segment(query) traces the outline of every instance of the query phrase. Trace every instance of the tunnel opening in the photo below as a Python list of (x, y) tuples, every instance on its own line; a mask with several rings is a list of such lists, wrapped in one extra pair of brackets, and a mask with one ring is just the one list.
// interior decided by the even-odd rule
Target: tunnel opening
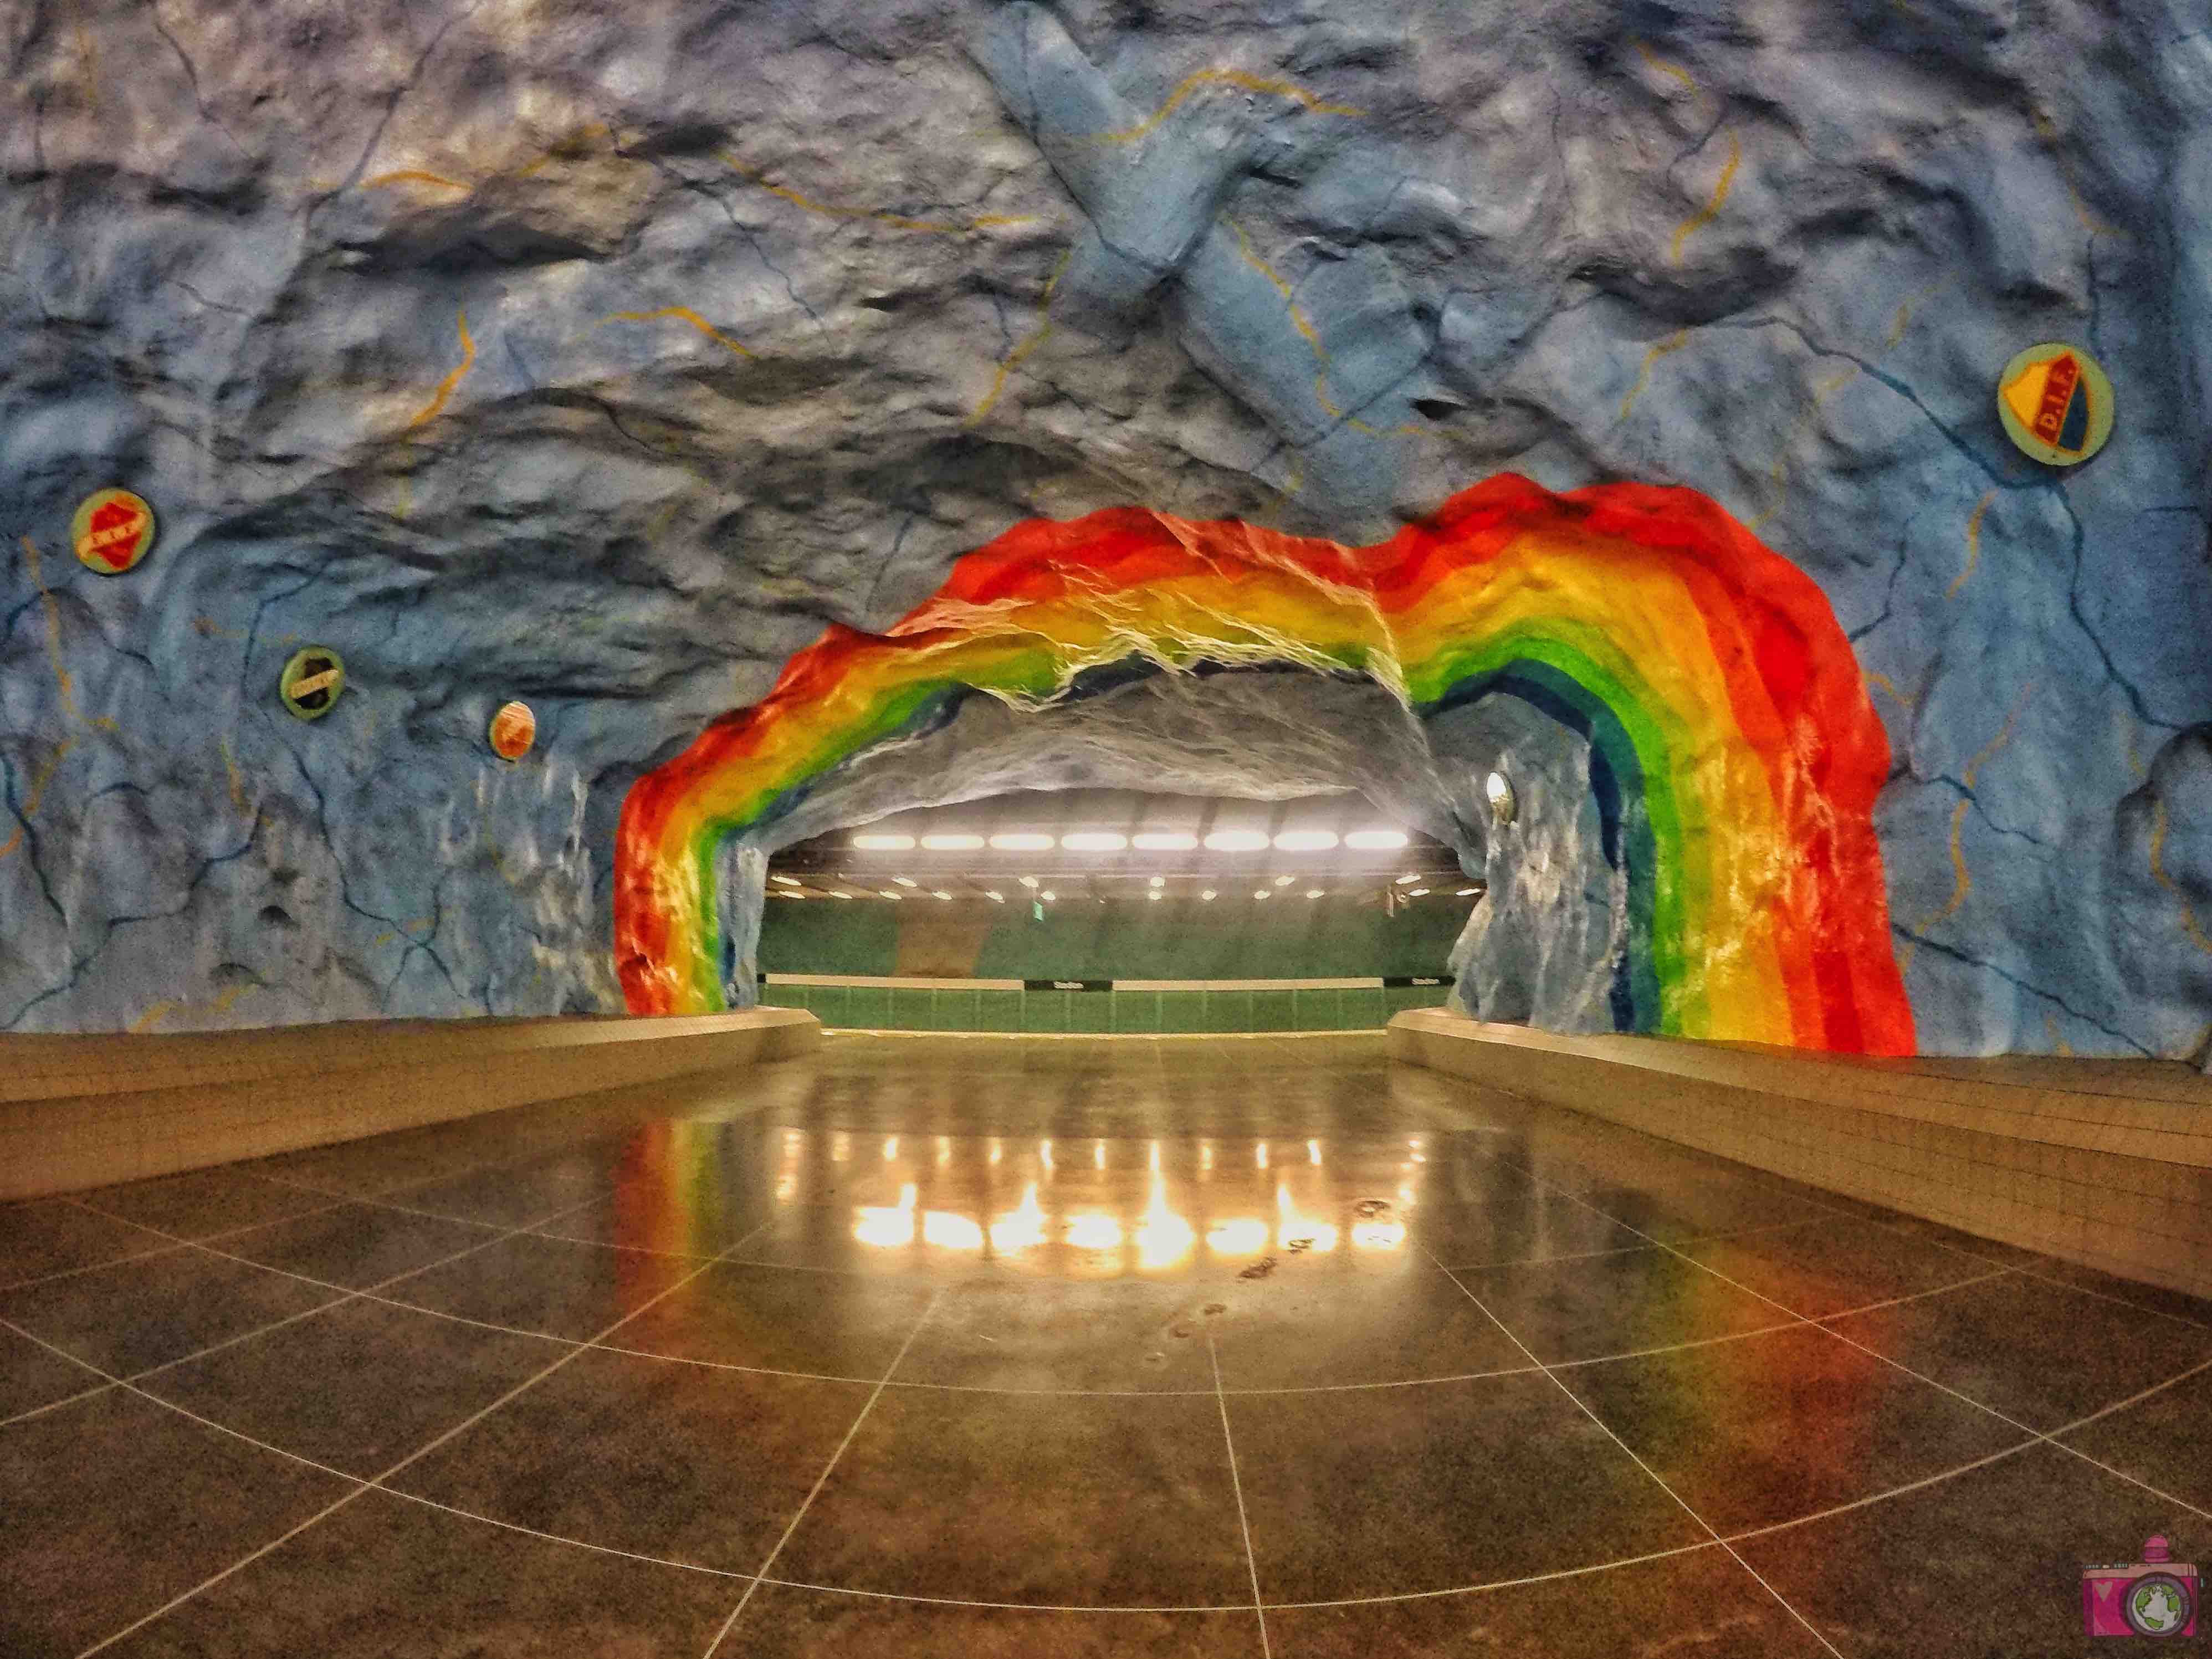
[(1347, 792), (1267, 801), (1080, 788), (1005, 793), (940, 808), (911, 810), (789, 846), (771, 858), (758, 951), (762, 1003), (809, 1010), (830, 1024), (945, 1030), (1098, 1029), (1129, 1032), (1375, 1029), (1396, 1012), (1445, 1003), (1454, 984), (1448, 962), (1484, 889), (1447, 843), (1389, 825), (1361, 794)]

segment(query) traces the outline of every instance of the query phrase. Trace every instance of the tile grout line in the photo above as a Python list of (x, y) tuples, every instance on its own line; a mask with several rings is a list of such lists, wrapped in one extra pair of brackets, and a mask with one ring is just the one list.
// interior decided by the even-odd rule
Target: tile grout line
[[(633, 1357), (711, 1369), (805, 1380), (867, 1384), (872, 1380), (751, 1366), (624, 1347), (484, 1321), (380, 1294), (384, 1289), (474, 1255), (520, 1234), (550, 1239), (562, 1237), (537, 1231), (538, 1225), (599, 1200), (594, 1197), (481, 1242), (459, 1252), (358, 1290), (209, 1248), (207, 1240), (179, 1241), (179, 1246), (338, 1293), (331, 1301), (121, 1378), (110, 1378), (96, 1387), (0, 1419), (0, 1427), (41, 1415), (101, 1392), (106, 1387), (134, 1382), (356, 1301), (365, 1301), (441, 1320), (531, 1340), (594, 1347)], [(1240, 1396), (1331, 1393), (1417, 1387), (1526, 1373), (1541, 1368), (1533, 1364), (1469, 1373), (1349, 1383), (1285, 1386), (1220, 1390)], [(1791, 1313), (1786, 1321), (1753, 1329), (1616, 1353), (1552, 1362), (1554, 1369), (1580, 1368), (1728, 1343), (1820, 1322)], [(921, 1390), (1073, 1397), (1200, 1397), (1213, 1389), (1005, 1389), (981, 1386), (886, 1380), (882, 1385)], [(1966, 1288), (2017, 1270), (2001, 1267), (1976, 1278), (1821, 1316), (1821, 1320), (1849, 1317)], [(679, 1257), (713, 1265), (759, 1266), (778, 1270), (806, 1271), (791, 1265), (714, 1257)], [(230, 1232), (254, 1231), (298, 1218), (283, 1218)], [(106, 1379), (107, 1374), (58, 1349), (58, 1352)], [(1476, 1270), (1441, 1267), (1448, 1275)]]
[(782, 1534), (763, 1562), (738, 1602), (707, 1646), (702, 1659), (712, 1659), (738, 1623), (753, 1595), (793, 1534), (864, 1423), (893, 1375), (943, 1298), (945, 1291), (941, 1286), (931, 1297), (881, 1378), (878, 1382)]
[[(1734, 1542), (1784, 1531), (1876, 1504), (1938, 1484), (2017, 1455), (2040, 1443), (2033, 1437), (1955, 1468), (1812, 1514), (1732, 1533), (1723, 1539), (1546, 1573), (1436, 1589), (1314, 1601), (1267, 1604), (1273, 1609), (1359, 1606), (1476, 1594), (1599, 1572), (1711, 1549), (1719, 1541)], [(774, 1584), (822, 1594), (927, 1604), (1041, 1612), (1179, 1613), (1241, 1612), (1242, 1606), (1094, 1606), (988, 1601), (969, 1598), (927, 1596), (824, 1585), (743, 1574), (674, 1559), (644, 1555), (531, 1528), (444, 1504), (398, 1488), (381, 1487), (391, 1497), (547, 1541), (683, 1571)], [(237, 1431), (118, 1380), (118, 1385), (159, 1406), (256, 1448), (361, 1487), (370, 1483)], [(2197, 1366), (2051, 1431), (2055, 1438), (2121, 1411), (2212, 1368), (2212, 1358)], [(43, 1340), (11, 1325), (29, 1340), (52, 1350)], [(635, 1351), (607, 1347), (606, 1352), (632, 1354)], [(1540, 1367), (1530, 1366), (1510, 1374), (1526, 1374)]]
[[(158, 1620), (298, 1536), (370, 1490), (385, 1490), (384, 1483), (501, 1408), (586, 1352), (586, 1344), (573, 1347), (497, 1399), (407, 1455), (390, 1467), (276, 1538), (129, 1625), (82, 1651), (76, 1659), (87, 1659)], [(710, 1261), (678, 1279), (598, 1334), (593, 1341), (598, 1342), (705, 1273), (714, 1263)], [(170, 1404), (149, 1395), (144, 1396), (167, 1407)], [(754, 1232), (764, 1230), (770, 1222), (763, 1222)]]
[(1224, 1443), (1253, 1594), (1253, 1607), (1258, 1620), (1262, 1648), (1262, 1659), (1272, 1659), (1272, 1647), (1266, 1619), (1266, 1606), (1257, 1574), (1256, 1563), (1246, 1507), (1243, 1497), (1231, 1423), (1214, 1340), (1210, 1330), (1206, 1336), (1209, 1358), (1214, 1379), (1214, 1393), (1224, 1432)]
[[(1796, 1186), (1809, 1186), (1813, 1183), (1745, 1164), (1745, 1177), (1759, 1188), (1808, 1205), (1826, 1215), (1859, 1222), (1881, 1229), (1899, 1237), (1983, 1261), (1994, 1267), (2005, 1265), (1999, 1259), (1984, 1255), (1978, 1251), (1924, 1237), (1902, 1224), (1880, 1217), (1863, 1213), (1822, 1199), (1786, 1190), (1778, 1183), (1786, 1182)], [(2010, 1264), (2014, 1271), (2028, 1279), (2077, 1294), (2095, 1297), (2202, 1330), (2212, 1331), (2212, 1326), (2203, 1322), (2081, 1285), (2073, 1284), (2020, 1264)], [(1535, 1173), (1532, 1169), (1478, 1147), (1471, 1148), (1480, 1156), (1493, 1158), (1572, 1197), (1601, 1215), (1607, 1214), (1567, 1189)], [(1978, 1243), (2003, 1243), (1997, 1240), (1983, 1240), (1962, 1229), (1941, 1222), (1931, 1222), (1931, 1224), (1944, 1226)], [(1647, 1130), (1638, 1129), (1624, 1125), (1612, 1125), (1627, 1133), (1663, 1141), (1665, 1138)], [(1847, 1194), (1830, 1193), (1828, 1198), (1843, 1197), (1854, 1203), (1875, 1207), (1885, 1207), (1870, 1200), (1856, 1199)], [(1684, 1243), (1697, 1243), (1727, 1235), (1706, 1235)], [(2051, 1257), (2048, 1252), (2031, 1250), (2033, 1254), (2063, 1261), (2063, 1257)], [(2007, 1249), (2027, 1249), (2030, 1247), (2006, 1245)], [(1666, 1142), (1669, 1145), (1686, 1146), (1687, 1143)], [(1724, 1154), (1713, 1153), (1707, 1156), (1726, 1158)], [(1611, 1120), (1601, 1119), (1597, 1121), (1611, 1124)], [(1731, 1163), (1741, 1164), (1741, 1160), (1728, 1159)], [(1620, 1225), (1630, 1226), (1629, 1223), (1620, 1222)], [(1702, 1151), (1692, 1146), (1691, 1151)]]
[[(1717, 1542), (1733, 1543), (1771, 1534), (1869, 1507), (1940, 1484), (2033, 1449), (2039, 1442), (2030, 1437), (1966, 1463), (1820, 1511), (1729, 1534), (1723, 1538), (1638, 1556), (1526, 1577), (1431, 1590), (1273, 1605), (1279, 1608), (1347, 1607), (1468, 1595), (1599, 1572), (1714, 1548)], [(2092, 1423), (2124, 1410), (2212, 1368), (2212, 1358), (2192, 1368), (2051, 1431), (2054, 1437), (2075, 1432)]]
[(76, 1267), (54, 1271), (0, 1285), (0, 1294), (10, 1293), (15, 1291), (91, 1273), (134, 1261), (141, 1261), (174, 1253), (183, 1247), (179, 1244), (166, 1244)]
[[(250, 1329), (125, 1376), (116, 1376), (8, 1322), (0, 1321), (27, 1339), (106, 1379), (99, 1387), (0, 1419), (0, 1427), (43, 1414), (116, 1386), (129, 1387), (146, 1378), (332, 1310), (356, 1301), (365, 1300), (470, 1324), (483, 1324), (378, 1295), (381, 1290), (421, 1273), (427, 1273), (477, 1254), (528, 1230), (526, 1224), (476, 1243), (461, 1250), (419, 1267), (410, 1268), (364, 1288), (356, 1288), (301, 1274), (210, 1248), (206, 1240), (179, 1240), (175, 1250), (155, 1253), (168, 1254), (193, 1250), (218, 1259), (229, 1261), (337, 1293), (331, 1300), (278, 1320)], [(275, 1222), (254, 1224), (250, 1227), (233, 1230), (210, 1237), (228, 1237), (236, 1232), (254, 1231), (301, 1218), (283, 1218)], [(573, 1341), (545, 1334), (512, 1330), (504, 1327), (487, 1326), (514, 1334), (557, 1341)], [(582, 1205), (577, 1205), (551, 1213), (544, 1219), (554, 1219)], [(586, 1205), (596, 1200), (585, 1200)]]
[(1836, 1659), (1843, 1659), (1843, 1656), (1820, 1630), (1747, 1560), (1662, 1477), (1522, 1342), (1486, 1304), (1439, 1262), (1438, 1267), (1502, 1333), (1543, 1370), (1546, 1378), (1608, 1437), (1644, 1474), (1752, 1577)]
[[(1780, 1302), (1735, 1280), (1674, 1245), (1653, 1239), (1660, 1248), (1734, 1288), (1773, 1307), (1800, 1324), (1813, 1329), (1929, 1386), (1955, 1398), (1962, 1403), (2033, 1437), (2033, 1441), (2049, 1444), (2113, 1476), (2202, 1517), (2212, 1521), (2212, 1513), (2101, 1462), (2041, 1431), (1936, 1379), (1833, 1328), (1825, 1322), (1847, 1316), (1843, 1314), (1827, 1315), (1817, 1319), (1810, 1318), (1790, 1309)], [(1989, 1263), (1993, 1259), (1976, 1255), (1966, 1251), (1952, 1251), (1970, 1260)], [(1568, 1194), (1570, 1197), (1601, 1214), (1605, 1213), (1577, 1194)], [(1642, 1237), (1650, 1237), (1625, 1221), (1620, 1224)], [(1936, 1243), (1932, 1241), (1921, 1240), (1933, 1248), (1948, 1250), (1950, 1247)], [(1984, 1276), (1984, 1279), (2002, 1276), (1994, 1273)], [(1942, 1288), (1948, 1289), (1963, 1288), (1960, 1284)], [(2056, 1288), (2073, 1289), (2057, 1283)], [(1906, 1237), (1911, 1237), (1900, 1230), (1893, 1230)], [(1544, 1180), (1531, 1172), (1532, 1178)], [(2132, 1304), (2122, 1304), (2132, 1307)]]
[[(204, 1358), (234, 1346), (334, 1310), (354, 1301), (365, 1299), (429, 1313), (375, 1294), (386, 1286), (471, 1255), (501, 1242), (526, 1229), (519, 1228), (477, 1243), (450, 1255), (392, 1276), (362, 1290), (310, 1278), (209, 1248), (207, 1240), (178, 1240), (173, 1247), (148, 1255), (171, 1255), (195, 1249), (211, 1256), (236, 1262), (338, 1293), (330, 1300), (284, 1318), (258, 1326), (204, 1347), (125, 1376), (117, 1376), (9, 1322), (0, 1321), (19, 1334), (103, 1379), (100, 1385), (0, 1419), (0, 1427), (27, 1420), (98, 1395), (111, 1387), (125, 1387), (154, 1400), (160, 1398), (132, 1386), (143, 1379)], [(273, 1222), (254, 1224), (210, 1236), (210, 1239), (281, 1224), (300, 1217), (286, 1217)], [(556, 1219), (568, 1210), (554, 1212), (544, 1219)], [(97, 1265), (109, 1267), (120, 1263), (110, 1262)], [(515, 1332), (524, 1336), (540, 1334)], [(162, 1237), (174, 1237), (165, 1233), (156, 1233)], [(306, 1215), (323, 1212), (313, 1210)]]

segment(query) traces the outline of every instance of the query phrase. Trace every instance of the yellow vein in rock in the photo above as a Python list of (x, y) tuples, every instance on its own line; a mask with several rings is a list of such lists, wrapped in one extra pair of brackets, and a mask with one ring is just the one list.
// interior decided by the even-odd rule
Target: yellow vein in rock
[(1673, 234), (1669, 258), (1670, 264), (1680, 264), (1687, 238), (1716, 218), (1731, 191), (1741, 159), (1741, 142), (1732, 133), (1729, 137), (1729, 154), (1714, 191), (1707, 204), (1678, 226)]
[(756, 356), (750, 349), (720, 331), (691, 308), (680, 306), (670, 306), (650, 311), (620, 311), (601, 319), (595, 327), (614, 321), (644, 323), (666, 318), (678, 319), (737, 356), (744, 358)]
[(1039, 298), (1039, 324), (999, 365), (988, 392), (964, 424), (972, 426), (982, 420), (1000, 399), (1012, 370), (1046, 340), (1053, 331), (1048, 310), (1054, 293), (1073, 257), (1073, 244), (1058, 260)]
[(2212, 938), (2209, 938), (2185, 893), (2164, 867), (2162, 855), (2169, 825), (2168, 808), (2166, 800), (2160, 797), (2154, 807), (2149, 848), (2149, 868), (2155, 880), (2173, 896), (2179, 907), (2184, 932), (2194, 945), (2209, 955), (2212, 955)]
[(407, 430), (427, 424), (441, 412), (455, 390), (473, 367), (477, 354), (463, 309), (459, 314), (459, 336), (463, 352), (462, 361), (440, 383), (430, 402), (409, 422)]
[(1356, 118), (1365, 112), (1358, 107), (1327, 102), (1292, 82), (1254, 75), (1245, 71), (1218, 67), (1200, 70), (1185, 77), (1152, 114), (1131, 127), (1082, 136), (1070, 142), (1086, 144), (1132, 143), (1152, 133), (1202, 86), (1212, 84), (1230, 85), (1249, 92), (1280, 97), (1299, 105), (1316, 114)]
[(1945, 592), (1947, 600), (1956, 597), (1971, 578), (1978, 564), (1982, 526), (1985, 513), (1994, 501), (1997, 491), (1992, 489), (1984, 494), (1973, 509), (1967, 522), (1966, 535), (1966, 555), (1964, 565)]

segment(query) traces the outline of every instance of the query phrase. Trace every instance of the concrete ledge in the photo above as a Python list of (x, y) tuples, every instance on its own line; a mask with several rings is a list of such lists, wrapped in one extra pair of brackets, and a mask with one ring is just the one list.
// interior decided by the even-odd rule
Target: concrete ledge
[(2178, 1063), (2025, 1058), (1887, 1060), (1616, 1036), (1571, 1036), (1474, 1021), (1438, 1011), (1416, 1011), (1394, 1018), (1387, 1032), (1391, 1057), (1580, 1111), (1836, 1192), (2144, 1282), (2212, 1297), (2212, 1079)]
[(822, 1040), (819, 1022), (802, 1011), (763, 1009), (700, 1018), (360, 1022), (233, 1032), (151, 1036), (0, 1035), (0, 1200), (27, 1197), (166, 1174), (584, 1093), (811, 1052)]

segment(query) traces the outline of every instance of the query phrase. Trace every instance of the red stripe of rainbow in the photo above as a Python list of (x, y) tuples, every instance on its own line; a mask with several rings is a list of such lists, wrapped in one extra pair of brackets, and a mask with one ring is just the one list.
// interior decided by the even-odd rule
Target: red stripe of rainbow
[(969, 689), (1027, 703), (1051, 698), (1085, 670), (1140, 656), (1172, 668), (1206, 659), (1364, 671), (1425, 714), (1495, 690), (1525, 695), (1588, 732), (1620, 804), (1607, 836), (1630, 867), (1630, 944), (1615, 1014), (1624, 1029), (1845, 1051), (1912, 1053), (1913, 1020), (1891, 946), (1884, 874), (1869, 814), (1888, 767), (1888, 746), (1848, 642), (1819, 588), (1709, 500), (1693, 491), (1620, 483), (1557, 495), (1509, 474), (1462, 492), (1431, 519), (1364, 549), (1129, 507), (1021, 525), (957, 562), (941, 591), (881, 637), (836, 626), (791, 661), (766, 700), (714, 720), (684, 752), (635, 784), (617, 830), (616, 956), (629, 1008), (639, 1014), (708, 1012), (723, 1006), (714, 857), (724, 840), (775, 816), (821, 775)]

